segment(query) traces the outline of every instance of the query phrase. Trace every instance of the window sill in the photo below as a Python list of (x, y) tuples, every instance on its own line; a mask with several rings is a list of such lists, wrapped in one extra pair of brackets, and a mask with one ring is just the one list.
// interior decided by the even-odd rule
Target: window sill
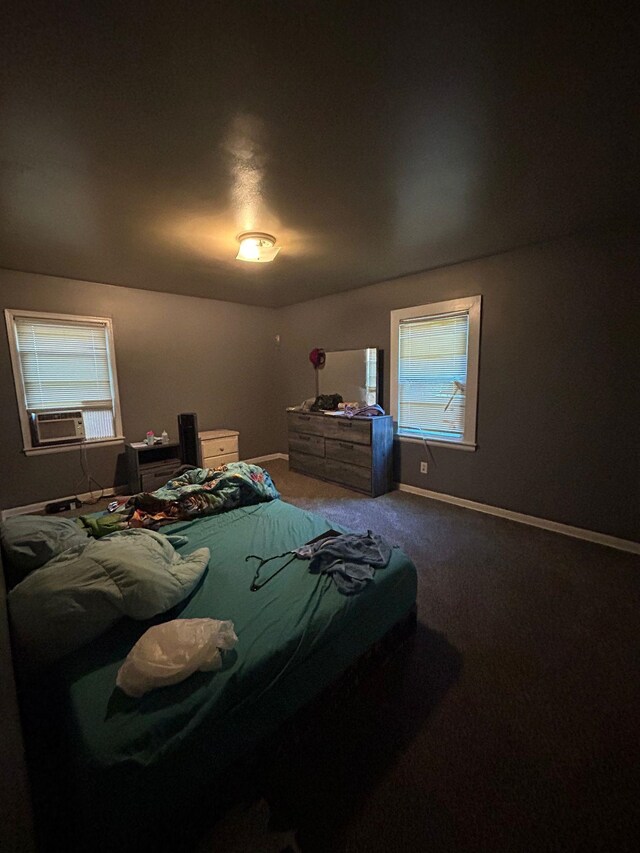
[(403, 442), (424, 444), (425, 440), (429, 446), (441, 447), (460, 450), (470, 452), (475, 452), (478, 444), (459, 441), (448, 441), (426, 437), (409, 436), (395, 433), (394, 439), (398, 439)]
[(102, 439), (93, 441), (77, 442), (72, 442), (62, 445), (55, 445), (39, 447), (25, 448), (22, 450), (26, 456), (36, 456), (63, 452), (67, 452), (83, 448), (90, 448), (99, 447), (123, 443), (125, 439), (122, 435), (114, 438)]

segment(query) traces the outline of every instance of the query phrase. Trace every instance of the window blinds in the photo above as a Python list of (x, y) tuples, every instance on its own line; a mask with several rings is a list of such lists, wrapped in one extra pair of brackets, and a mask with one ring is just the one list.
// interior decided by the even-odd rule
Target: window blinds
[(456, 382), (466, 384), (469, 323), (469, 311), (458, 313), (399, 321), (398, 404), (398, 431), (407, 434), (427, 433), (460, 441), (464, 435), (465, 407), (465, 394), (457, 389)]
[(84, 409), (85, 431), (88, 439), (114, 436), (113, 396), (106, 325), (87, 321), (73, 322), (17, 316), (15, 320), (16, 340), (22, 373), (26, 410), (61, 409)]

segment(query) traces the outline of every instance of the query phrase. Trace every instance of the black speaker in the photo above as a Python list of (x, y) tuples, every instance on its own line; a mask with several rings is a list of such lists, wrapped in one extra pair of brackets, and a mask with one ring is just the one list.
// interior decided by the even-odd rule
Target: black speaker
[(198, 437), (198, 421), (196, 413), (182, 413), (178, 415), (178, 426), (181, 454), (181, 461), (185, 464), (201, 467), (200, 450), (200, 445)]

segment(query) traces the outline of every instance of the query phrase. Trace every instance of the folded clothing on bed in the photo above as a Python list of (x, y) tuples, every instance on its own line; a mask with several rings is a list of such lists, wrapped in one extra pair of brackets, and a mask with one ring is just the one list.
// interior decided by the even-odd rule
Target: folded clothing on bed
[(99, 636), (125, 615), (137, 620), (148, 619), (169, 609), (184, 599), (194, 589), (208, 564), (210, 556), (209, 548), (201, 548), (184, 557), (178, 554), (167, 537), (149, 530), (125, 530), (98, 540), (85, 539), (86, 543), (70, 548), (30, 574), (12, 589), (8, 597), (13, 632), (20, 655), (25, 665), (31, 668), (57, 659)]

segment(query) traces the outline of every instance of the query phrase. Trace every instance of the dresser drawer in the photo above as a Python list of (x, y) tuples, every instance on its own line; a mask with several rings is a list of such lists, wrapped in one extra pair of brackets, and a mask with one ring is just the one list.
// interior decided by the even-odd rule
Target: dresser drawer
[(325, 478), (325, 459), (320, 457), (294, 451), (289, 454), (289, 463), (290, 467), (303, 473), (306, 473), (316, 477)]
[(222, 465), (238, 461), (239, 458), (237, 453), (228, 453), (204, 458), (202, 463), (204, 468), (216, 468)]
[(306, 474), (335, 482), (371, 494), (371, 473), (370, 469), (327, 458), (322, 458), (294, 452), (289, 455), (289, 463), (291, 468)]
[(290, 432), (307, 433), (318, 435), (325, 435), (324, 425), (324, 421), (328, 419), (326, 416), (300, 413), (290, 413), (287, 413), (288, 428)]
[(201, 441), (201, 451), (203, 459), (211, 457), (229, 454), (238, 452), (238, 436), (224, 436), (226, 437), (203, 439)]
[(361, 491), (371, 493), (371, 469), (328, 458), (324, 460), (324, 477)]
[(290, 451), (297, 451), (303, 453), (307, 453), (315, 456), (322, 457), (325, 455), (325, 440), (320, 436), (293, 432), (289, 432), (289, 447)]
[(371, 421), (362, 419), (358, 420), (344, 416), (325, 416), (324, 421), (324, 435), (328, 438), (363, 444), (371, 445)]
[(326, 456), (333, 459), (369, 468), (371, 467), (372, 451), (371, 445), (357, 443), (350, 441), (343, 441), (332, 439), (326, 439)]

